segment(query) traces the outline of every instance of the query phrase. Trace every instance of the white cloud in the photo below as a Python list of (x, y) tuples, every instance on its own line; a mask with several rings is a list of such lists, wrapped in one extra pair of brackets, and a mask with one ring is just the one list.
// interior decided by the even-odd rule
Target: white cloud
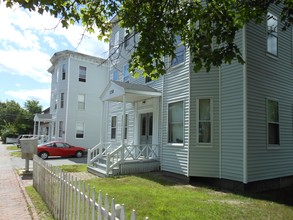
[(106, 58), (108, 48), (107, 44), (98, 41), (96, 34), (87, 34), (80, 43), (84, 29), (82, 26), (72, 26), (68, 29), (62, 28), (59, 20), (51, 16), (47, 13), (40, 15), (35, 12), (29, 12), (19, 8), (10, 9), (0, 4), (0, 20), (5, 21), (1, 23), (0, 42), (0, 64), (2, 68), (0, 71), (5, 71), (15, 75), (20, 75), (29, 77), (42, 83), (50, 83), (50, 76), (47, 72), (47, 69), (51, 66), (50, 59), (53, 53), (63, 50), (74, 50), (75, 47), (78, 52)]
[(14, 75), (18, 75), (27, 76), (39, 82), (44, 83), (51, 83), (51, 77), (47, 70), (51, 65), (50, 61), (50, 56), (47, 54), (37, 50), (25, 50), (21, 51), (16, 49), (12, 49), (8, 51), (0, 50), (0, 65), (2, 66), (2, 70)]
[(57, 43), (55, 42), (54, 38), (48, 36), (44, 36), (44, 42), (48, 44), (51, 48), (56, 50), (58, 47)]
[(31, 90), (20, 90), (10, 91), (6, 91), (5, 94), (10, 95), (10, 96), (24, 101), (29, 100), (35, 100), (39, 101), (41, 105), (45, 105), (42, 107), (46, 107), (49, 106), (51, 90), (49, 89), (35, 89)]
[[(51, 65), (50, 59), (54, 53), (64, 50), (74, 50), (81, 53), (105, 58), (107, 57), (108, 45), (97, 40), (97, 34), (92, 34), (86, 33), (81, 42), (80, 41), (85, 29), (81, 26), (70, 26), (69, 29), (62, 28), (59, 24), (59, 20), (51, 16), (47, 13), (40, 15), (35, 12), (29, 12), (15, 6), (13, 9), (7, 8), (2, 4), (0, 4), (0, 18), (1, 22), (0, 41), (0, 73), (16, 75), (28, 77), (25, 81), (29, 84), (17, 84), (12, 81), (8, 81), (10, 77), (2, 78), (9, 89), (6, 91), (2, 89), (3, 94), (8, 95), (7, 99), (13, 98), (16, 100), (37, 100), (45, 107), (49, 106), (50, 98), (50, 89), (43, 89), (44, 85), (50, 87), (51, 77), (47, 70)], [(33, 88), (30, 90), (18, 90), (22, 88)], [(40, 82), (39, 87), (34, 81)]]

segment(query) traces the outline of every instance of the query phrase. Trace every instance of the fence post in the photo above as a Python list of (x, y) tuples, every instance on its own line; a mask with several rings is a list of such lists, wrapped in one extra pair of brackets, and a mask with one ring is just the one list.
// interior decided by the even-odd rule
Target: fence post
[(92, 220), (95, 220), (95, 199), (96, 195), (95, 194), (95, 188), (93, 188), (92, 197)]

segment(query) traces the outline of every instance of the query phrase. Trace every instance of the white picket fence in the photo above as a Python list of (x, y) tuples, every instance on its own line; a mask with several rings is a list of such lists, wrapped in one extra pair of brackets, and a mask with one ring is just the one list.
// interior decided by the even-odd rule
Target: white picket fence
[[(124, 205), (115, 204), (114, 198), (112, 199), (111, 206), (107, 193), (103, 202), (102, 198), (102, 194), (100, 191), (96, 196), (95, 188), (91, 188), (82, 181), (76, 180), (78, 179), (58, 168), (51, 165), (35, 155), (33, 159), (33, 185), (47, 205), (53, 215), (54, 219), (60, 220), (79, 219), (93, 220), (96, 219), (100, 220), (104, 219), (111, 220), (126, 220), (126, 215)], [(131, 220), (136, 220), (136, 213), (133, 209), (131, 216)], [(97, 196), (98, 202), (95, 201)]]

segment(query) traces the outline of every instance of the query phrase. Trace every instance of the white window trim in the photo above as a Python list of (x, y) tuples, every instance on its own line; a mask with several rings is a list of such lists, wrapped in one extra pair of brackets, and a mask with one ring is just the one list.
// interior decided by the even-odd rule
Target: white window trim
[[(196, 100), (196, 147), (203, 147), (207, 148), (209, 147), (213, 147), (213, 135), (214, 137), (213, 130), (214, 130), (213, 127), (214, 122), (213, 121), (213, 97), (209, 96), (203, 96), (201, 97), (197, 97)], [(210, 101), (210, 111), (211, 131), (211, 142), (209, 143), (203, 143), (199, 142), (199, 100), (201, 100), (202, 99), (209, 99)]]
[[(75, 128), (75, 139), (76, 139), (80, 140), (85, 139), (85, 123), (84, 122), (76, 121)], [(83, 124), (83, 137), (82, 138), (78, 138), (76, 137), (77, 135), (77, 123)]]
[[(268, 36), (266, 38), (266, 44), (267, 44), (266, 48), (266, 52), (268, 56), (273, 58), (277, 58), (279, 53), (279, 29), (278, 31), (279, 27), (278, 29), (279, 24), (279, 20), (278, 15), (277, 17), (274, 13), (268, 12), (267, 15), (267, 17), (269, 13), (271, 15), (275, 17), (276, 17), (277, 21), (277, 25), (276, 29), (277, 27), (276, 37), (277, 41), (276, 50), (276, 54), (273, 53), (268, 51), (269, 47), (268, 49)], [(266, 32), (267, 36), (269, 31), (268, 29), (268, 25), (267, 21), (268, 22), (266, 19)]]
[[(78, 94), (77, 99), (77, 110), (80, 111), (85, 111), (86, 109), (86, 95), (85, 94)], [(79, 108), (79, 102), (80, 104), (79, 100), (79, 96), (81, 96), (82, 95), (84, 98), (84, 102), (83, 102), (84, 104), (84, 108), (82, 109)]]
[(176, 45), (175, 51), (179, 46), (180, 46), (184, 45), (185, 49), (184, 47), (184, 61), (180, 63), (173, 66), (172, 63), (173, 60), (171, 56), (169, 56), (169, 64), (172, 70), (173, 69), (177, 68), (184, 65), (185, 65), (186, 59), (186, 47), (182, 41), (180, 41), (180, 43)]
[[(267, 149), (280, 149), (281, 147), (281, 137), (280, 132), (281, 134), (280, 129), (280, 104), (279, 100), (272, 98), (266, 98), (266, 135)], [(279, 123), (278, 121), (279, 129), (279, 144), (269, 144), (269, 133), (268, 135), (269, 127), (268, 110), (269, 110), (268, 107), (268, 103), (269, 99), (270, 101), (274, 101), (278, 102), (278, 115)]]
[[(130, 82), (130, 75), (129, 68), (129, 64), (128, 63), (124, 65), (123, 66), (123, 82)], [(128, 81), (125, 80), (126, 76), (125, 78), (125, 67), (128, 66), (128, 77), (127, 75)]]
[[(79, 82), (86, 83), (87, 79), (87, 67), (85, 66), (79, 66), (78, 79)], [(84, 68), (85, 69), (85, 73), (84, 71), (85, 74), (81, 74), (81, 68)], [(80, 77), (83, 76), (84, 76), (84, 78)]]
[[(58, 137), (61, 138), (63, 137), (63, 125), (64, 127), (63, 122), (64, 121), (59, 121), (58, 128)], [(62, 126), (60, 126), (61, 124)]]
[[(178, 100), (170, 102), (167, 105), (167, 139), (166, 141), (168, 146), (181, 147), (183, 147), (185, 143), (185, 122), (184, 124), (185, 120), (184, 121), (185, 117), (185, 101), (183, 100)], [(183, 110), (183, 142), (181, 143), (170, 143), (169, 140), (169, 106), (170, 104), (179, 103), (177, 102), (182, 102)]]
[[(116, 140), (117, 138), (117, 123), (118, 125), (117, 119), (118, 117), (116, 115), (112, 115), (110, 119), (110, 140)], [(116, 122), (115, 127), (112, 127), (112, 118), (115, 117), (116, 117)], [(112, 138), (112, 128), (115, 128), (115, 138)]]

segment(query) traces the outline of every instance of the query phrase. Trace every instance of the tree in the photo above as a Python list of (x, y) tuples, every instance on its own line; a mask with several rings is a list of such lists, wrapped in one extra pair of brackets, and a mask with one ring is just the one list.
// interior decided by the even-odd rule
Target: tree
[(0, 131), (2, 139), (4, 142), (6, 137), (16, 136), (20, 134), (32, 133), (33, 131), (33, 126), (34, 122), (33, 119), (35, 114), (37, 113), (41, 113), (42, 109), (42, 106), (38, 104), (40, 103), (37, 101), (32, 100), (27, 100), (24, 105), (25, 107), (26, 108), (22, 108), (19, 104), (14, 101), (12, 101), (0, 102)]
[[(109, 40), (113, 19), (116, 16), (115, 22), (119, 22), (122, 28), (128, 28), (129, 37), (139, 36), (140, 40), (134, 49), (130, 63), (130, 69), (134, 74), (139, 70), (143, 71), (145, 76), (156, 78), (165, 73), (167, 68), (161, 57), (168, 56), (175, 57), (175, 35), (180, 36), (185, 45), (189, 47), (192, 54), (192, 60), (195, 65), (195, 71), (198, 71), (204, 67), (208, 72), (212, 66), (220, 66), (224, 63), (229, 63), (236, 58), (239, 63), (244, 63), (241, 52), (238, 46), (234, 41), (237, 32), (250, 22), (259, 23), (265, 19), (268, 8), (272, 5), (278, 5), (282, 8), (281, 19), (283, 23), (283, 30), (287, 29), (292, 25), (293, 19), (293, 0), (287, 0), (181, 0), (105, 0), (101, 1), (83, 0), (59, 1), (36, 0), (34, 1), (12, 0), (6, 0), (6, 6), (9, 7), (17, 3), (21, 6), (29, 10), (37, 11), (41, 14), (45, 11), (56, 17), (60, 18), (63, 27), (67, 27), (71, 24), (82, 23), (88, 31), (94, 32), (95, 27), (100, 28), (99, 39)], [(216, 46), (211, 47), (212, 43)]]
[(28, 132), (21, 132), (24, 133), (31, 133), (33, 132), (34, 118), (35, 114), (43, 112), (42, 111), (42, 107), (39, 103), (39, 101), (33, 100), (27, 100), (24, 104), (24, 117), (22, 118), (26, 119), (20, 124), (24, 127), (22, 128)]

